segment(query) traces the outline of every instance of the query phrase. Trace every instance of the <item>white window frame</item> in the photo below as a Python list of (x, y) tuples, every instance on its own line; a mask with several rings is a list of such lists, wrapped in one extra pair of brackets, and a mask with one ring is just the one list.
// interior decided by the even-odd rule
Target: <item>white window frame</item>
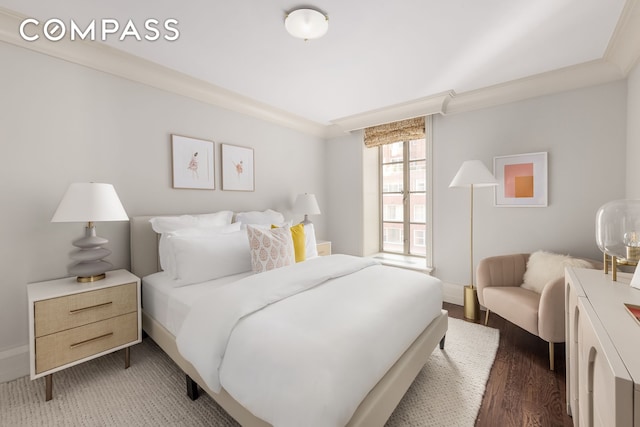
[[(405, 242), (404, 256), (413, 256), (426, 259), (427, 268), (433, 268), (433, 217), (432, 213), (433, 209), (433, 177), (432, 134), (432, 117), (428, 115), (425, 119), (425, 166), (426, 166), (424, 190), (416, 188), (414, 191), (425, 193), (425, 202), (424, 207), (425, 223), (424, 238), (425, 256), (413, 254), (409, 255), (410, 239)], [(384, 252), (384, 235), (383, 198), (383, 163), (382, 148), (380, 148), (378, 164), (379, 170), (379, 200), (380, 207), (379, 212), (380, 234), (380, 252)], [(404, 186), (407, 188), (407, 194), (410, 194), (409, 189), (409, 168), (406, 169)], [(407, 229), (410, 229), (409, 212), (405, 209), (407, 220)], [(414, 239), (414, 246), (424, 247), (420, 245), (416, 245)], [(405, 155), (408, 156), (408, 149)]]

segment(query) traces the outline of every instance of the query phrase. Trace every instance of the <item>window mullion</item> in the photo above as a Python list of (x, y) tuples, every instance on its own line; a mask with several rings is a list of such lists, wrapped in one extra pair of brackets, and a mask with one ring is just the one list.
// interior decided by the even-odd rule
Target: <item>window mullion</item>
[(404, 141), (403, 144), (403, 209), (404, 216), (403, 214), (404, 251), (405, 255), (410, 253), (410, 243), (411, 239), (410, 232), (410, 178), (409, 157), (410, 153), (409, 146), (409, 141)]

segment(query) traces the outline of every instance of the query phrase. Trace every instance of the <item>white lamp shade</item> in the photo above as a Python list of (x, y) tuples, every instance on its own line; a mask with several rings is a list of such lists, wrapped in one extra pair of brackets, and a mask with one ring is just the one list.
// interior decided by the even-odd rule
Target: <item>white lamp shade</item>
[(73, 183), (68, 188), (50, 222), (90, 222), (113, 221), (128, 221), (129, 219), (117, 195), (113, 185), (102, 183)]
[(316, 215), (321, 214), (317, 201), (314, 194), (309, 194), (305, 193), (305, 194), (298, 195), (293, 207), (294, 213), (299, 213), (311, 215)]
[(292, 36), (306, 40), (322, 37), (328, 31), (328, 18), (322, 13), (316, 10), (303, 8), (292, 11), (285, 17), (285, 28)]
[(472, 185), (475, 187), (498, 186), (498, 182), (493, 175), (480, 160), (469, 160), (464, 162), (453, 179), (449, 186), (450, 188), (457, 187), (469, 187)]

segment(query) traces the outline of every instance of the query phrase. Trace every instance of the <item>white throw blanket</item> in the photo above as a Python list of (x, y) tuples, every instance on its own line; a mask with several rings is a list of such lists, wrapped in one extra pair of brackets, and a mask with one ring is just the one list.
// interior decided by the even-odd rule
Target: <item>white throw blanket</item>
[(275, 426), (344, 426), (368, 392), (431, 321), (440, 313), (442, 294), (440, 281), (421, 273), (381, 266), (373, 260), (343, 255), (333, 255), (251, 276), (213, 291), (194, 306), (187, 316), (177, 337), (178, 350), (191, 362), (211, 389), (219, 393), (222, 387), (241, 404), (255, 415)]
[(194, 365), (209, 387), (217, 393), (221, 390), (219, 370), (229, 338), (235, 326), (240, 319), (268, 305), (316, 286), (329, 280), (349, 274), (377, 263), (373, 260), (342, 255), (337, 255), (308, 262), (298, 263), (287, 268), (276, 269), (248, 277), (217, 290), (194, 306), (186, 318), (177, 336), (177, 345), (181, 354)]

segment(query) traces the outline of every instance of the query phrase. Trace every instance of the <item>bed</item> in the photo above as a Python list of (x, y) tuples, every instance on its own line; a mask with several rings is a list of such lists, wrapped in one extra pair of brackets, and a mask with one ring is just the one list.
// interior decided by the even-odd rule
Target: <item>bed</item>
[[(209, 376), (187, 359), (179, 349), (179, 330), (185, 336), (183, 325), (192, 324), (198, 303), (202, 306), (201, 288), (212, 286), (224, 288), (227, 283), (243, 283), (255, 280), (258, 275), (247, 273), (232, 275), (219, 279), (213, 284), (198, 284), (172, 289), (162, 285), (163, 280), (158, 254), (159, 235), (153, 229), (149, 221), (154, 216), (143, 216), (131, 218), (131, 256), (132, 272), (143, 279), (143, 329), (174, 361), (186, 373), (188, 394), (193, 398), (197, 397), (198, 386), (207, 393), (238, 422), (244, 426), (268, 426), (272, 424), (255, 415), (257, 411), (248, 409), (228, 392), (225, 387), (217, 388)], [(447, 312), (441, 309), (441, 294), (437, 314), (430, 315), (428, 324), (417, 331), (401, 354), (372, 386), (362, 399), (358, 398), (355, 411), (350, 411), (346, 426), (382, 426), (391, 414), (437, 345), (443, 348), (447, 324)], [(305, 269), (315, 268), (312, 263), (323, 263), (322, 270), (343, 263), (362, 262), (335, 256), (335, 259), (312, 260), (296, 264), (299, 274), (307, 274)], [(367, 265), (356, 273), (345, 275), (366, 274), (379, 276), (381, 272), (388, 275), (391, 270), (375, 270), (394, 268)], [(313, 284), (313, 289), (299, 294), (305, 298), (312, 293), (329, 286), (317, 287)], [(331, 399), (342, 402), (341, 390), (338, 390), (326, 405), (332, 405)], [(261, 316), (272, 308), (270, 302), (267, 308), (257, 311)], [(229, 358), (234, 354), (235, 347), (226, 350)], [(284, 269), (280, 272), (270, 272), (260, 274), (284, 274)], [(225, 365), (233, 366), (239, 364), (225, 361)], [(275, 422), (276, 426), (288, 424), (284, 422)], [(289, 301), (300, 298), (297, 293)], [(258, 314), (247, 317), (259, 319)], [(239, 395), (232, 387), (227, 387), (233, 390), (232, 394)], [(334, 278), (331, 283), (344, 279)], [(259, 323), (266, 320), (261, 319), (252, 323)], [(231, 360), (242, 360), (240, 356)], [(294, 376), (287, 380), (296, 380)], [(243, 318), (243, 325), (248, 322)]]

